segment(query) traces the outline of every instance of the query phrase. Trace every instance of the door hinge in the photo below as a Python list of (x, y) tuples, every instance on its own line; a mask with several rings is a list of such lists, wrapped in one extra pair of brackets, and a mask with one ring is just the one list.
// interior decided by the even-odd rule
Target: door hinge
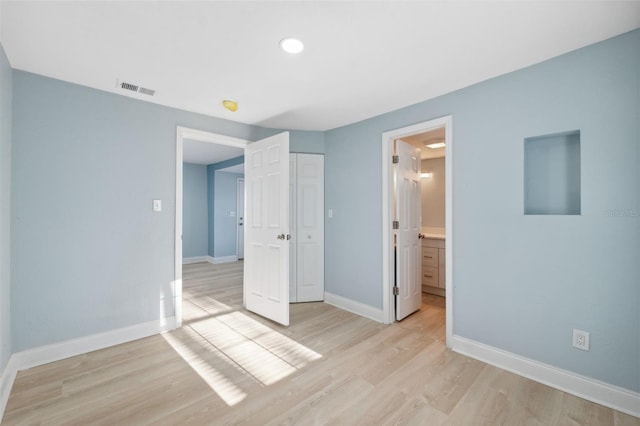
[(395, 286), (393, 288), (393, 295), (398, 296), (399, 294), (399, 287)]
[(397, 155), (393, 155), (392, 158), (392, 163), (394, 164), (398, 164), (399, 162), (399, 156)]
[(399, 221), (393, 221), (393, 228), (394, 230), (398, 230), (399, 228)]

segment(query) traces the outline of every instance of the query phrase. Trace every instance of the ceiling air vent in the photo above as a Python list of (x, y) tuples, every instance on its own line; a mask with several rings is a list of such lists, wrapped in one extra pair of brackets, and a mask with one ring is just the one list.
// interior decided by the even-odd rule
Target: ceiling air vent
[(124, 82), (120, 84), (120, 87), (123, 89), (132, 91), (137, 92), (139, 87), (136, 85), (135, 85), (128, 83)]
[(135, 84), (131, 83), (118, 81), (117, 86), (118, 87), (122, 89), (139, 93), (150, 96), (154, 96), (154, 95), (156, 91), (151, 89), (145, 88)]
[(155, 90), (150, 89), (142, 87), (138, 87), (138, 92), (146, 95), (152, 96), (155, 94)]

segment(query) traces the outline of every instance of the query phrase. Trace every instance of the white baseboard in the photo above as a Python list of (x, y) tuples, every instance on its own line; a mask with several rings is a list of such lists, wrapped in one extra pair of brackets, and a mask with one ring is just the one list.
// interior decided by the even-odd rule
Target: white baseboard
[(3, 416), (10, 394), (11, 390), (17, 374), (18, 370), (17, 365), (14, 359), (11, 356), (5, 368), (0, 377), (0, 423), (2, 420)]
[(183, 258), (182, 263), (183, 265), (188, 264), (205, 262), (214, 263), (214, 258), (210, 256), (195, 256), (197, 257), (193, 257)]
[(238, 257), (235, 255), (231, 256), (216, 257), (212, 258), (212, 263), (216, 264), (232, 262), (238, 261)]
[(375, 308), (347, 298), (327, 292), (324, 292), (324, 302), (339, 308), (376, 321), (382, 323), (384, 322), (384, 317), (382, 309)]
[(195, 257), (183, 258), (182, 263), (183, 265), (196, 263), (207, 262), (214, 264), (233, 262), (238, 261), (238, 257), (234, 255), (235, 256), (210, 257), (212, 256), (199, 256)]
[(612, 385), (565, 370), (536, 361), (459, 336), (454, 335), (450, 344), (451, 350), (471, 357), (538, 382), (616, 410), (640, 418), (640, 393), (635, 392)]
[(74, 339), (30, 349), (12, 354), (7, 365), (1, 377), (0, 392), (0, 421), (4, 412), (17, 372), (23, 370), (67, 358), (135, 340), (157, 334), (163, 331), (175, 329), (176, 325), (175, 317), (169, 317), (161, 320), (153, 321)]

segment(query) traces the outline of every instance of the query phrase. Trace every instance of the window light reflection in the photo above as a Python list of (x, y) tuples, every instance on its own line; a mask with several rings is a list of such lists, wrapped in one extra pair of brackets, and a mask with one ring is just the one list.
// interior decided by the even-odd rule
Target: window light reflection
[(193, 302), (184, 304), (184, 318), (191, 318), (189, 324), (171, 333), (164, 333), (165, 339), (204, 381), (231, 407), (246, 398), (247, 393), (237, 385), (238, 375), (242, 375), (263, 386), (271, 385), (294, 373), (310, 363), (321, 358), (322, 355), (287, 337), (245, 314), (210, 298), (206, 301), (207, 309)]

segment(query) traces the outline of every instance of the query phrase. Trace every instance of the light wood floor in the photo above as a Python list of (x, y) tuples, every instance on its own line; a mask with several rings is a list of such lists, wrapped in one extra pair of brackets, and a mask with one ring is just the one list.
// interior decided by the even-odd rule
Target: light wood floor
[(181, 329), (68, 359), (20, 372), (13, 387), (2, 424), (50, 424), (111, 425), (182, 424), (303, 425), (310, 424), (521, 425), (640, 425), (639, 420), (452, 352), (445, 349), (444, 298), (424, 295), (422, 310), (400, 323), (385, 326), (322, 303), (295, 304), (291, 306), (291, 327), (282, 327), (242, 310), (242, 263), (212, 265), (204, 263), (184, 266), (184, 325)]

